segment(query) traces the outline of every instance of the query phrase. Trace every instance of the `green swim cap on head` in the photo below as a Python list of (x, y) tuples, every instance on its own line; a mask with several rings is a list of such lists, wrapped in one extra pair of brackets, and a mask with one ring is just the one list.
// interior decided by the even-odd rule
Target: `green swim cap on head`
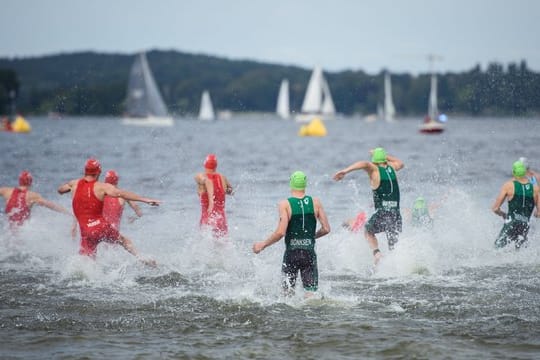
[(371, 161), (374, 163), (382, 163), (387, 161), (387, 156), (386, 151), (381, 147), (377, 147), (379, 148), (375, 148), (372, 153), (372, 157)]
[(526, 172), (526, 168), (522, 161), (517, 161), (513, 163), (512, 172), (515, 177), (521, 177), (525, 176)]
[(293, 190), (303, 190), (306, 188), (307, 178), (305, 174), (301, 171), (295, 171), (290, 177), (290, 188)]
[(417, 209), (421, 209), (426, 208), (426, 203), (424, 198), (423, 197), (419, 197), (415, 200), (414, 204), (414, 208)]

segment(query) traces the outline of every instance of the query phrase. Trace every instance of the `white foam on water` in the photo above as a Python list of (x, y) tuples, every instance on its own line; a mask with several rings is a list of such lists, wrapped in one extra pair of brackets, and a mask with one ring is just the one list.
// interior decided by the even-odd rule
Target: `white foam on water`
[[(122, 232), (130, 238), (143, 256), (155, 259), (159, 266), (154, 269), (144, 266), (119, 246), (104, 244), (99, 245), (96, 260), (77, 255), (79, 239), (73, 240), (70, 235), (71, 219), (48, 211), (36, 211), (30, 221), (19, 231), (17, 246), (7, 245), (12, 239), (4, 232), (1, 239), (3, 257), (19, 253), (25, 254), (25, 264), (18, 264), (22, 268), (30, 266), (57, 274), (53, 281), (67, 282), (71, 286), (129, 288), (139, 286), (137, 279), (141, 277), (154, 278), (177, 272), (189, 280), (191, 285), (165, 289), (155, 288), (156, 294), (171, 296), (205, 295), (220, 300), (251, 301), (269, 304), (282, 302), (296, 306), (304, 304), (300, 278), (298, 278), (297, 293), (293, 298), (283, 298), (281, 291), (281, 265), (284, 249), (283, 239), (256, 256), (251, 250), (252, 244), (268, 237), (277, 226), (277, 211), (274, 203), (252, 212), (249, 221), (240, 221), (229, 212), (230, 235), (219, 242), (198, 228), (198, 213), (193, 208), (172, 212), (146, 208), (144, 217), (131, 224), (126, 221), (122, 224)], [(384, 234), (378, 234), (379, 244), (384, 256), (372, 275), (373, 256), (362, 233), (354, 234), (344, 229), (335, 220), (332, 226), (333, 230), (329, 235), (317, 240), (320, 294), (329, 302), (347, 304), (359, 301), (361, 294), (356, 294), (347, 289), (348, 282), (372, 278), (382, 282), (401, 281), (424, 281), (449, 282), (448, 274), (451, 270), (511, 264), (538, 264), (540, 251), (538, 235), (532, 232), (528, 249), (516, 251), (511, 247), (495, 250), (493, 244), (503, 222), (488, 209), (475, 201), (474, 195), (454, 187), (451, 193), (434, 215), (435, 221), (433, 230), (417, 231), (406, 222), (395, 251), (388, 251)], [(243, 185), (245, 192), (252, 193), (255, 185), (246, 181)], [(141, 299), (148, 300), (147, 295), (141, 295)], [(326, 205), (328, 214), (331, 206)]]

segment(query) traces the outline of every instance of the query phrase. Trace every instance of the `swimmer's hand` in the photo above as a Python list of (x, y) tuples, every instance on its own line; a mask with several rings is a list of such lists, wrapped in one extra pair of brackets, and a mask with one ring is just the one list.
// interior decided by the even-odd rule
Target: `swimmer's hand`
[(333, 179), (336, 181), (338, 181), (344, 178), (346, 174), (346, 172), (342, 170), (334, 174)]
[(256, 242), (255, 244), (254, 242), (252, 249), (255, 254), (257, 254), (261, 252), (265, 247), (265, 242)]
[(140, 261), (145, 264), (145, 265), (153, 268), (157, 267), (157, 264), (155, 260), (153, 259), (147, 259), (140, 257), (138, 257), (139, 261)]
[(152, 206), (159, 206), (161, 203), (161, 201), (153, 199), (144, 199), (144, 202)]

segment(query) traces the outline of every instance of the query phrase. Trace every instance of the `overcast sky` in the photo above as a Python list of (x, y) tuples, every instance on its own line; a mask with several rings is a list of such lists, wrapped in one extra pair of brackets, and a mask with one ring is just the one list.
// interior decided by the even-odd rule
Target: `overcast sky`
[(87, 50), (111, 53), (133, 53), (140, 50), (159, 49), (170, 49), (193, 53), (201, 53), (234, 59), (248, 59), (281, 64), (291, 64), (309, 68), (320, 64), (326, 71), (355, 70), (361, 69), (372, 74), (386, 68), (394, 72), (423, 72), (429, 69), (427, 54), (436, 54), (443, 58), (434, 65), (437, 71), (461, 71), (496, 61), (504, 64), (526, 60), (530, 68), (540, 72), (540, 1), (528, 0), (296, 0), (0, 0), (0, 57), (21, 57)]

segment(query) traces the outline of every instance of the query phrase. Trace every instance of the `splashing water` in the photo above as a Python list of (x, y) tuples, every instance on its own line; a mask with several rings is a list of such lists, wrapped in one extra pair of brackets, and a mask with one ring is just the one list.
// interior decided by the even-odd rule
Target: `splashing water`
[[(511, 247), (495, 251), (493, 243), (503, 221), (491, 213), (490, 207), (503, 182), (509, 179), (512, 160), (518, 157), (539, 158), (535, 137), (536, 121), (454, 120), (446, 133), (438, 137), (425, 137), (416, 133), (417, 122), (405, 121), (392, 124), (364, 123), (353, 119), (326, 123), (329, 136), (316, 139), (296, 137), (296, 124), (253, 118), (210, 124), (178, 120), (173, 131), (124, 128), (114, 119), (35, 120), (35, 131), (27, 137), (0, 142), (4, 156), (0, 161), (3, 169), (13, 169), (0, 175), (1, 184), (12, 184), (20, 166), (33, 171), (36, 191), (70, 209), (70, 196), (60, 197), (54, 191), (62, 182), (79, 176), (86, 156), (97, 156), (105, 169), (114, 168), (121, 172), (121, 187), (164, 200), (159, 209), (142, 205), (144, 216), (130, 225), (124, 218), (122, 230), (142, 253), (158, 261), (158, 268), (146, 267), (117, 245), (100, 244), (96, 261), (78, 256), (78, 242), (70, 237), (71, 218), (38, 207), (16, 237), (10, 235), (2, 216), (0, 223), (5, 229), (0, 236), (0, 260), (3, 349), (0, 354), (7, 357), (72, 357), (97, 356), (146, 357), (275, 358), (284, 356), (307, 358), (317, 355), (340, 356), (446, 358), (450, 352), (457, 357), (526, 358), (540, 350), (539, 272), (540, 244), (537, 219), (532, 220), (528, 247), (517, 252)], [(317, 241), (319, 288), (317, 297), (306, 301), (300, 288), (292, 298), (282, 296), (280, 270), (284, 247), (282, 241), (255, 256), (250, 250), (253, 242), (265, 239), (278, 225), (277, 201), (288, 196), (288, 177), (292, 171), (301, 169), (308, 175), (308, 193), (320, 198), (328, 215), (333, 232)], [(403, 232), (394, 251), (388, 252), (384, 233), (377, 236), (384, 256), (376, 270), (364, 234), (348, 232), (339, 225), (362, 209), (371, 214), (373, 210), (367, 176), (362, 172), (351, 173), (339, 184), (331, 180), (334, 172), (355, 161), (368, 158), (368, 149), (381, 145), (405, 162), (406, 168), (398, 173), (404, 219)], [(193, 181), (194, 173), (200, 171), (205, 154), (217, 153), (220, 159), (219, 168), (236, 187), (236, 194), (226, 200), (230, 234), (221, 242), (198, 229), (200, 211)], [(420, 195), (439, 206), (433, 213), (434, 227), (430, 231), (411, 228), (404, 211)], [(502, 147), (507, 151), (494, 160), (492, 153)], [(489, 133), (489, 140), (477, 134)]]

